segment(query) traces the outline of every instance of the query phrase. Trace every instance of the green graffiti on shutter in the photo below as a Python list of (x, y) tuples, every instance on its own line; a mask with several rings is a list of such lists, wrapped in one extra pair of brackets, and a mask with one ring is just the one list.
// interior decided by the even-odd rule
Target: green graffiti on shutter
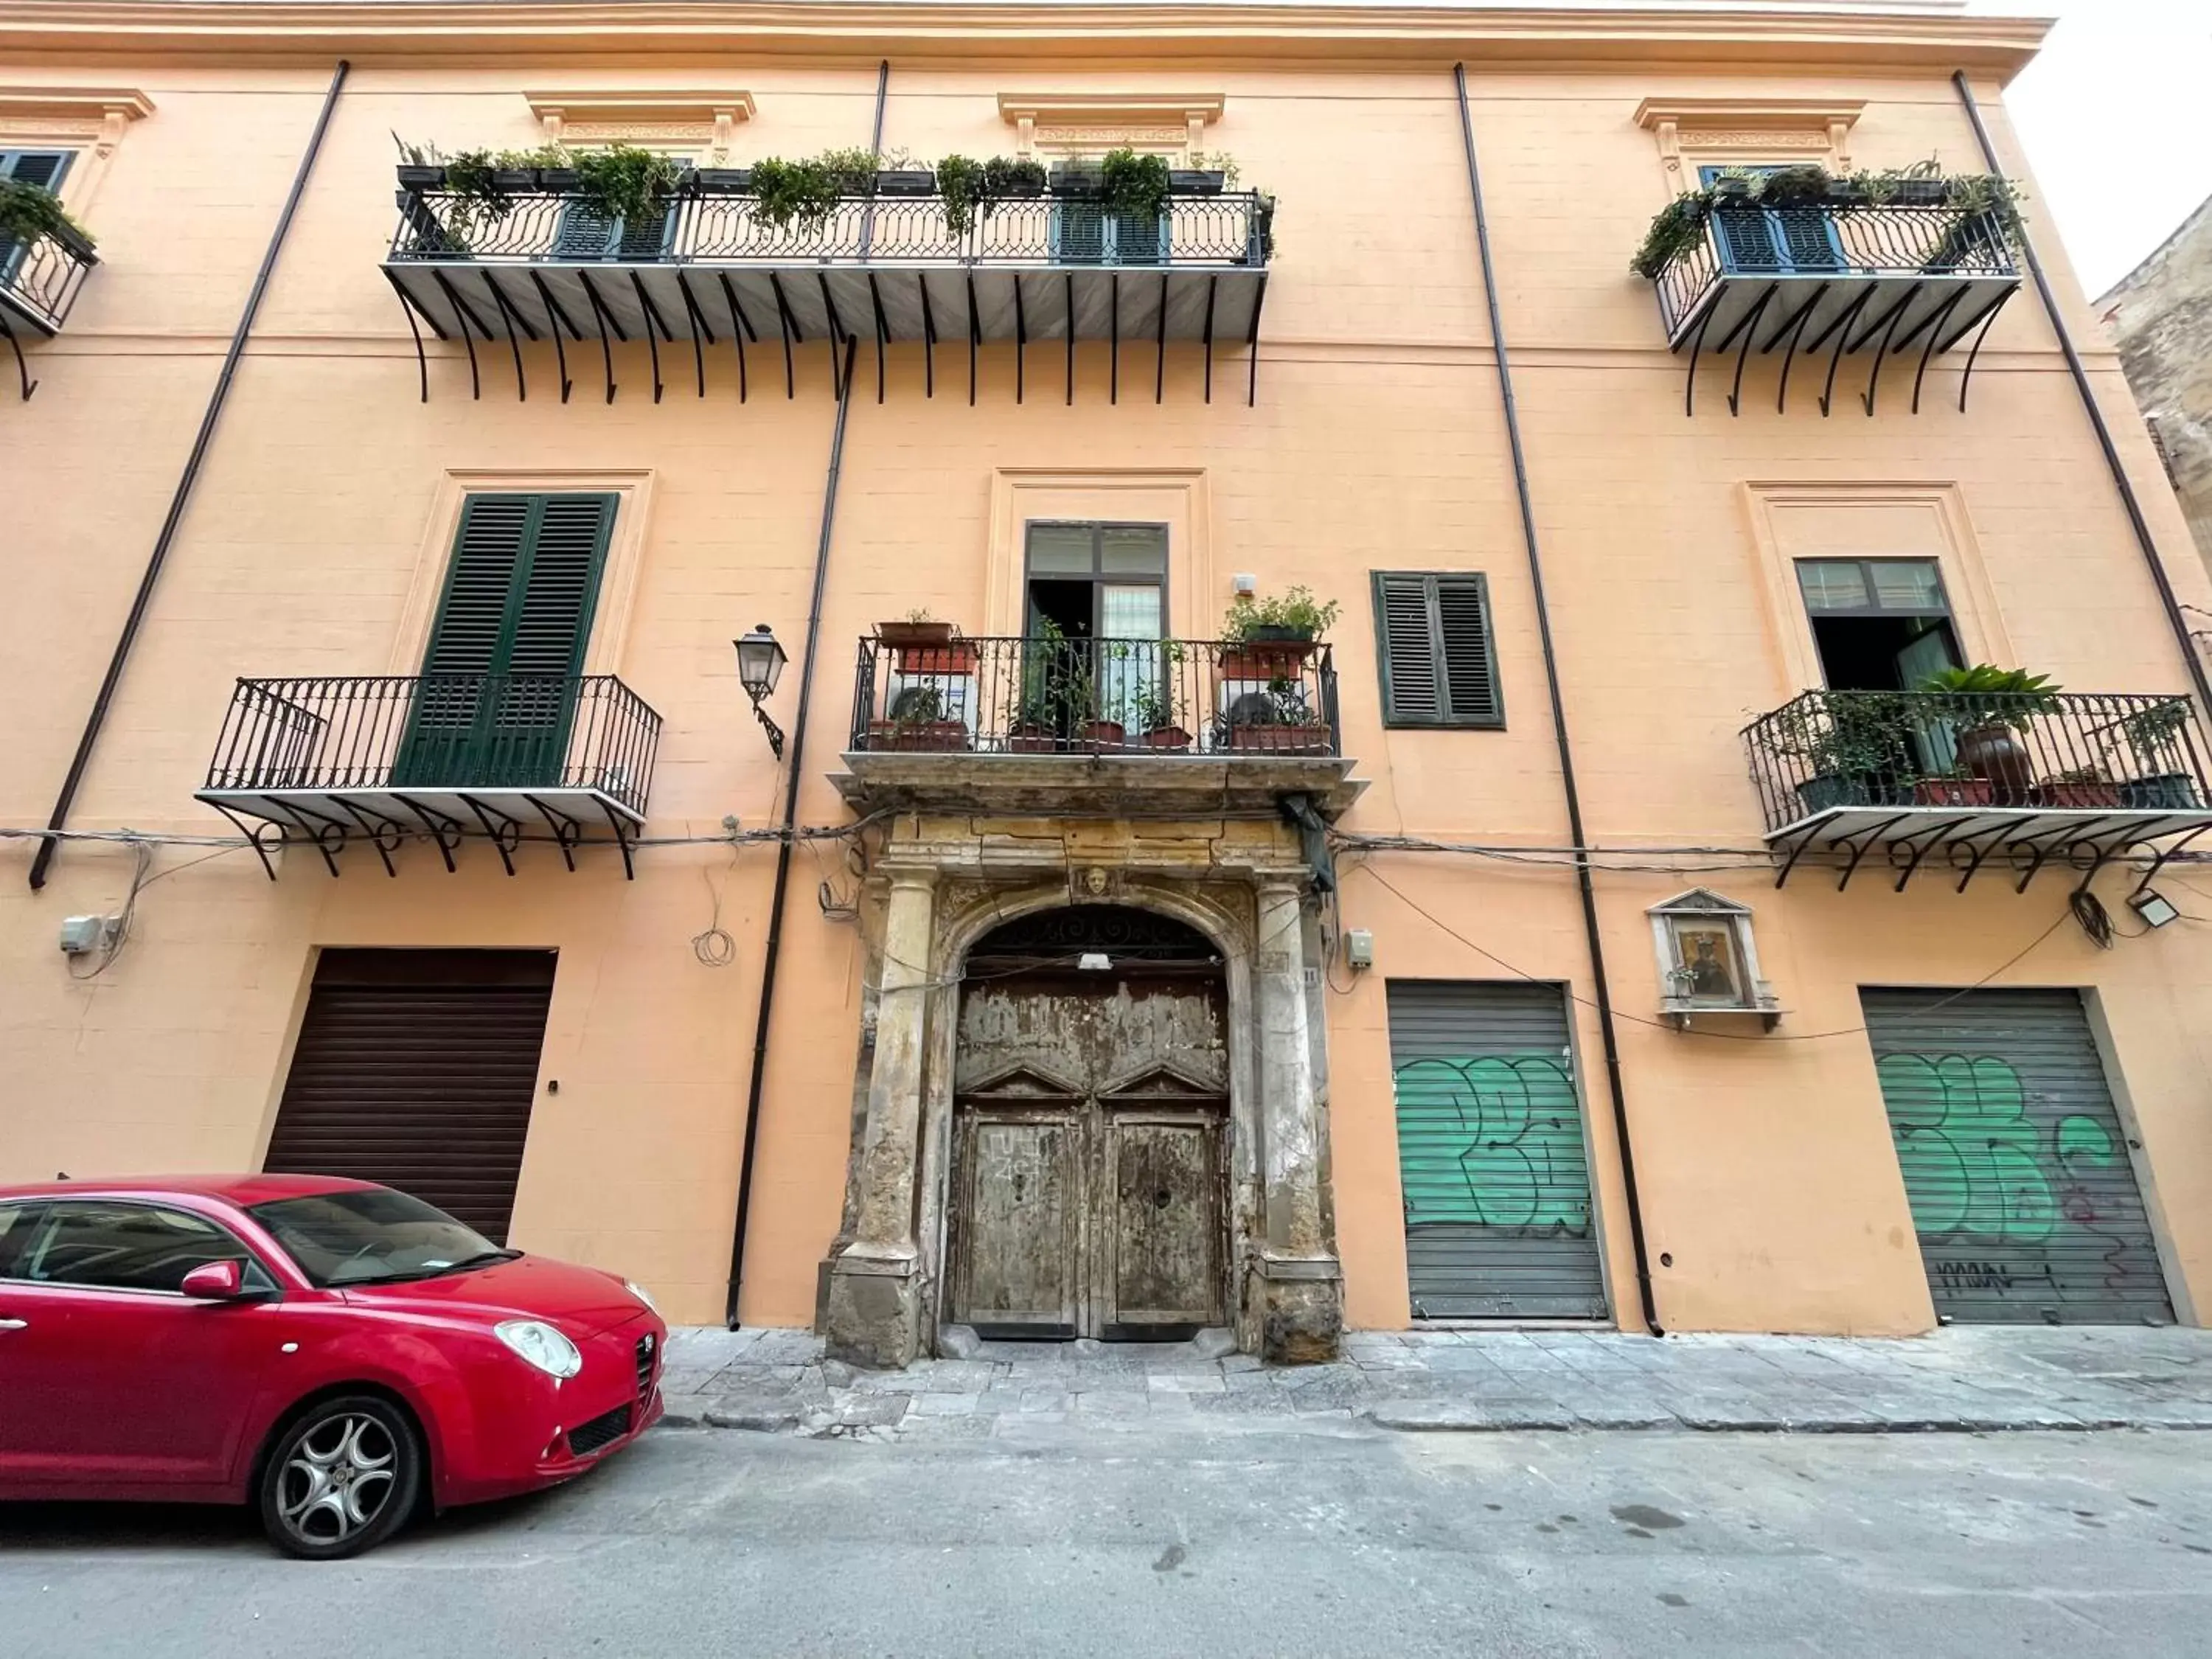
[(2109, 1166), (2118, 1155), (2109, 1133), (2096, 1118), (2076, 1113), (2052, 1125), (2048, 1155), (2027, 1114), (2027, 1097), (2019, 1073), (2006, 1060), (1986, 1055), (1892, 1054), (1877, 1063), (1907, 1184), (1916, 1229), (1923, 1236), (1965, 1233), (2028, 1244), (2047, 1241), (2063, 1217), (2053, 1181), (2063, 1184), (2083, 1165)]
[(1565, 1065), (1547, 1054), (1416, 1060), (1395, 1068), (1407, 1223), (1471, 1223), (1528, 1232), (1587, 1236), (1590, 1226), (1590, 1205), (1574, 1086)]

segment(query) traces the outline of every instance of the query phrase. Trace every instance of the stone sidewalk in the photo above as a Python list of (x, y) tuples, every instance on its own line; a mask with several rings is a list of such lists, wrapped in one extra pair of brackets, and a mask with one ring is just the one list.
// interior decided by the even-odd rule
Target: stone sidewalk
[(1884, 1340), (1692, 1334), (1656, 1340), (1611, 1332), (1559, 1330), (1350, 1334), (1339, 1363), (1275, 1368), (1246, 1354), (1208, 1355), (1202, 1345), (975, 1344), (974, 1357), (924, 1361), (903, 1372), (863, 1372), (823, 1358), (821, 1340), (805, 1331), (678, 1328), (668, 1341), (665, 1390), (671, 1424), (878, 1439), (1006, 1437), (1072, 1420), (1139, 1429), (1205, 1422), (1210, 1427), (1479, 1431), (1667, 1430), (1824, 1432), (2074, 1431), (2129, 1428), (2212, 1429), (2212, 1331), (2182, 1328), (1951, 1328), (1923, 1338)]

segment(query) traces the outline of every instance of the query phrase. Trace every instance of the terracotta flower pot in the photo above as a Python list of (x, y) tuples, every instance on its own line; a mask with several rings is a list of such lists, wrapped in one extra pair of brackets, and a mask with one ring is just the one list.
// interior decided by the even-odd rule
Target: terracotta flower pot
[(2031, 793), (2033, 804), (2040, 806), (2069, 810), (2111, 809), (2123, 805), (2120, 785), (2109, 781), (2071, 781), (2047, 782), (2036, 786)]
[(1231, 748), (1235, 750), (1299, 753), (1326, 752), (1328, 736), (1324, 727), (1282, 724), (1235, 725), (1230, 728)]
[(948, 644), (954, 638), (954, 626), (950, 623), (937, 622), (887, 621), (878, 623), (876, 629), (877, 637), (884, 645), (896, 649), (939, 647)]
[(956, 641), (942, 647), (906, 647), (898, 650), (899, 668), (908, 674), (969, 675), (976, 671), (980, 653), (973, 641)]
[(2024, 793), (2033, 781), (2032, 763), (2027, 748), (2013, 728), (2002, 723), (1993, 723), (1959, 732), (1956, 743), (1960, 760), (1971, 775), (1996, 785), (2000, 789), (2015, 795)]
[(1086, 723), (1083, 732), (1084, 741), (1091, 745), (1102, 748), (1121, 748), (1127, 746), (1126, 726), (1122, 722), (1102, 720), (1095, 720)]
[(1990, 805), (1995, 803), (1996, 787), (1984, 778), (1963, 779), (1923, 779), (1914, 784), (1913, 804), (1927, 805), (1966, 806)]
[(1193, 740), (1191, 733), (1177, 726), (1164, 725), (1149, 729), (1141, 738), (1145, 747), (1157, 750), (1170, 751), (1188, 750)]
[(1014, 753), (1053, 753), (1059, 748), (1059, 738), (1048, 727), (1036, 722), (1024, 722), (1012, 727), (1007, 738), (1008, 751)]

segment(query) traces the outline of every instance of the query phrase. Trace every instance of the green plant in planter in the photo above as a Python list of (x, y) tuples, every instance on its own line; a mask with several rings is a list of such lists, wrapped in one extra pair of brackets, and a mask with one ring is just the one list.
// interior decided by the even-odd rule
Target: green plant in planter
[(814, 158), (790, 161), (770, 156), (755, 163), (750, 171), (757, 216), (781, 229), (796, 223), (804, 232), (819, 231), (847, 196), (872, 196), (879, 156), (872, 149), (849, 149), (825, 152)]
[(946, 718), (945, 696), (938, 687), (926, 684), (904, 687), (893, 698), (887, 712), (890, 719), (900, 726), (914, 726), (938, 722)]
[(1165, 211), (1170, 193), (1170, 169), (1165, 157), (1157, 155), (1140, 155), (1127, 146), (1107, 153), (1100, 164), (1100, 198), (1110, 212), (1141, 219), (1157, 219)]
[(955, 236), (964, 236), (972, 228), (987, 196), (987, 164), (963, 155), (952, 155), (940, 159), (935, 169), (939, 194), (943, 202), (948, 230)]
[(584, 204), (604, 217), (632, 222), (651, 219), (664, 211), (680, 183), (680, 172), (670, 157), (632, 145), (617, 144), (575, 154), (573, 164), (577, 175), (576, 195)]
[(1780, 207), (1820, 205), (1828, 201), (1834, 182), (1825, 169), (1816, 165), (1808, 164), (1777, 169), (1758, 179), (1757, 198), (1762, 206)]
[(1971, 700), (1961, 703), (1954, 723), (1999, 724), (2026, 729), (2037, 715), (2052, 713), (2060, 708), (2058, 695), (2062, 690), (2047, 677), (1982, 663), (1969, 667), (1944, 669), (1925, 678), (1916, 690)]
[(2184, 770), (2182, 736), (2191, 722), (2191, 705), (2185, 698), (2173, 698), (2154, 705), (2124, 719), (2118, 727), (2133, 755), (2144, 770), (2152, 772)]
[(0, 179), (0, 265), (3, 265), (10, 244), (30, 244), (49, 235), (58, 235), (92, 247), (92, 239), (64, 211), (58, 198), (50, 190), (21, 180)]
[(1224, 615), (1220, 637), (1226, 642), (1241, 643), (1270, 635), (1308, 641), (1317, 639), (1340, 616), (1340, 605), (1335, 601), (1317, 602), (1308, 586), (1294, 586), (1281, 595), (1261, 599), (1239, 599)]
[(1818, 694), (1801, 699), (1782, 712), (1767, 729), (1766, 740), (1776, 754), (1804, 761), (1810, 780), (1831, 779), (1857, 786), (1862, 793), (1869, 791), (1873, 779), (1886, 777), (1908, 782), (1907, 774), (1917, 774), (1911, 743), (1915, 723), (1910, 702), (1902, 693)]
[(1681, 194), (1655, 217), (1644, 244), (1630, 264), (1634, 273), (1648, 280), (1657, 280), (1677, 258), (1705, 240), (1715, 198), (1710, 191)]

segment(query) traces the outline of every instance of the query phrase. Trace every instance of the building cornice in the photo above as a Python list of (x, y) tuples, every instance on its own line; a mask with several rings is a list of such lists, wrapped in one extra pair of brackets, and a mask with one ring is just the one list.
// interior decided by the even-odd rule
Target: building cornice
[(2034, 56), (2051, 25), (2047, 19), (1911, 13), (1703, 9), (1649, 10), (1211, 3), (891, 3), (872, 0), (530, 0), (505, 3), (451, 0), (0, 0), (0, 53), (182, 58), (223, 62), (306, 62), (345, 54), (361, 64), (582, 59), (621, 63), (705, 56), (1012, 59), (1078, 52), (1089, 62), (1481, 62), (1570, 65), (1593, 63), (1962, 69), (2008, 79)]

